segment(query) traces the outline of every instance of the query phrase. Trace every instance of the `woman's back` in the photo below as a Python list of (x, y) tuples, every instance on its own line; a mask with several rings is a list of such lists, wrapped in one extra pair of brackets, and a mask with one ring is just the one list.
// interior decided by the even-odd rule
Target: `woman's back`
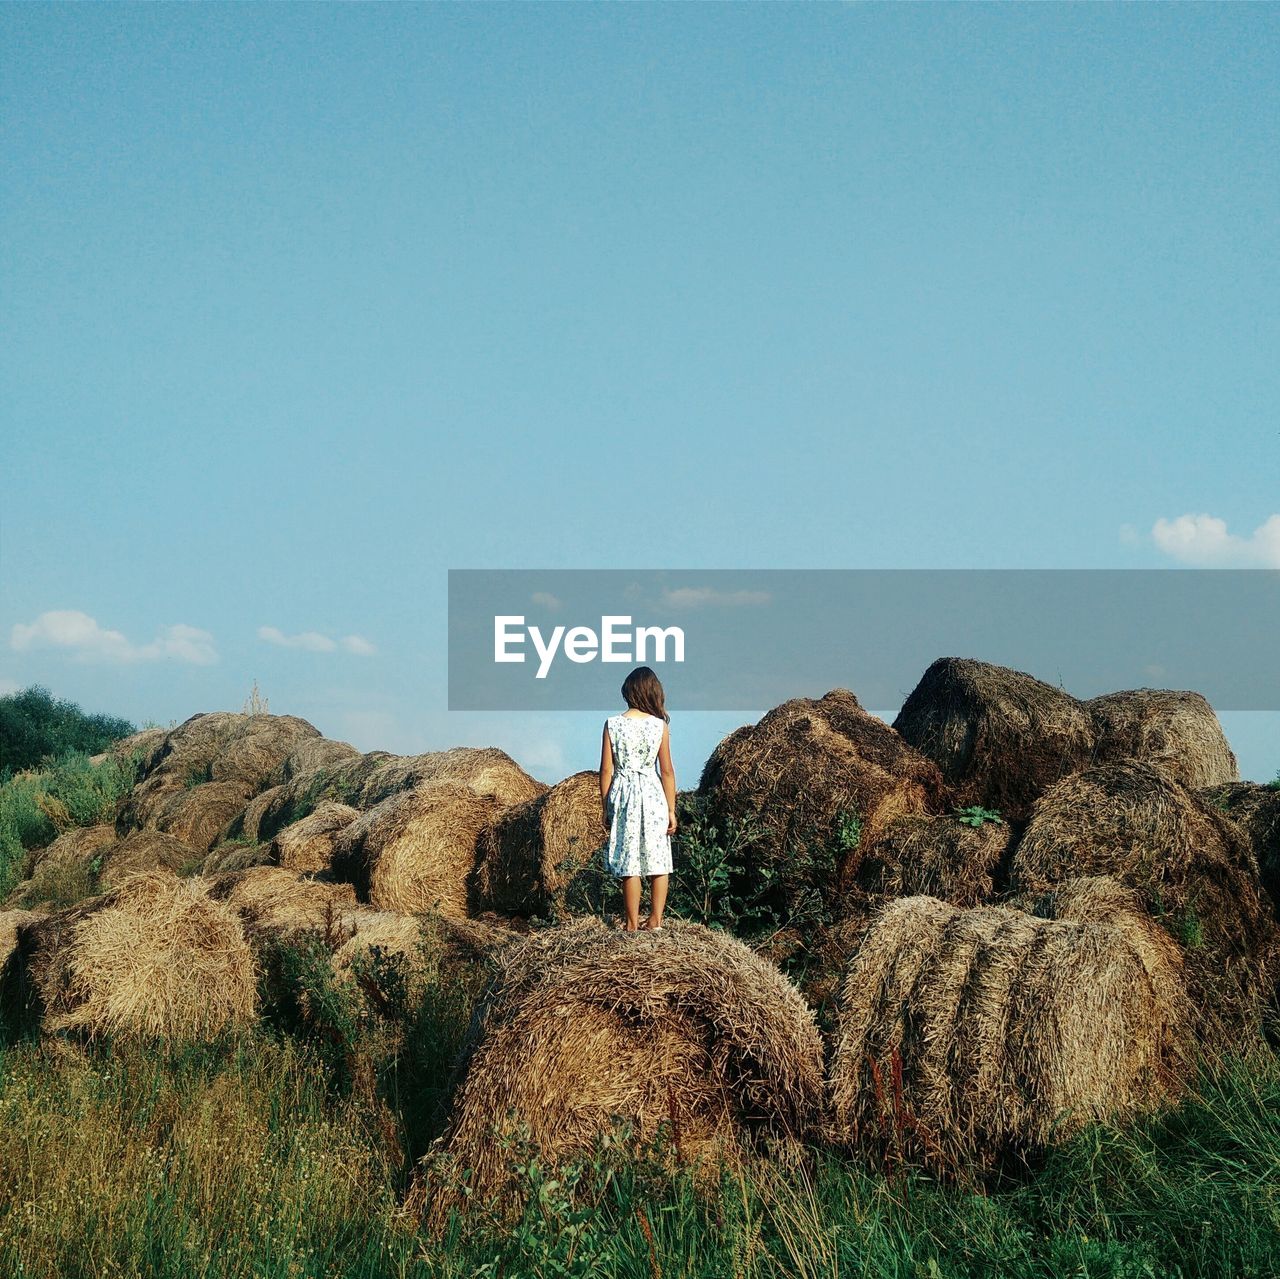
[(621, 713), (608, 718), (608, 728), (616, 769), (627, 772), (651, 771), (655, 768), (663, 737), (664, 721), (648, 714), (632, 715)]

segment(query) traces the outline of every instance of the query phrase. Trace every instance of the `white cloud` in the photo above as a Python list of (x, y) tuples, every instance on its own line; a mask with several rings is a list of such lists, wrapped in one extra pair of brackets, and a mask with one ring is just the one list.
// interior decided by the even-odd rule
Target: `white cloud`
[(285, 635), (279, 628), (272, 626), (260, 626), (257, 633), (259, 638), (281, 647), (301, 649), (314, 652), (332, 652), (336, 647), (335, 642), (329, 637), (315, 631), (308, 631), (289, 636)]
[(17, 651), (45, 648), (63, 649), (76, 660), (127, 663), (160, 660), (173, 660), (200, 665), (217, 663), (218, 655), (210, 632), (183, 623), (162, 627), (151, 642), (140, 645), (133, 644), (122, 632), (102, 627), (94, 618), (78, 610), (53, 610), (42, 613), (30, 624), (17, 623), (13, 626), (10, 639), (11, 647)]
[(557, 611), (563, 607), (562, 600), (553, 594), (543, 591), (536, 591), (530, 597), (532, 603), (552, 611)]
[(708, 587), (698, 588), (663, 589), (662, 600), (664, 605), (677, 608), (692, 608), (706, 606), (757, 606), (769, 603), (772, 598), (768, 592), (747, 590), (721, 591)]
[(1225, 520), (1206, 514), (1186, 514), (1172, 519), (1157, 519), (1152, 530), (1152, 539), (1159, 550), (1182, 563), (1198, 567), (1251, 567), (1280, 568), (1280, 514), (1272, 515), (1247, 537), (1230, 532)]
[(276, 646), (320, 653), (333, 652), (340, 648), (345, 651), (360, 656), (374, 656), (378, 650), (367, 638), (356, 634), (345, 636), (338, 642), (328, 635), (314, 631), (307, 631), (288, 636), (275, 626), (259, 626), (257, 633), (259, 638)]

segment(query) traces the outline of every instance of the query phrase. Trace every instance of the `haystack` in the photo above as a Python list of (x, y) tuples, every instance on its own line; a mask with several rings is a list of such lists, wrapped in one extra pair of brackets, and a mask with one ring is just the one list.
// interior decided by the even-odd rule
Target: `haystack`
[(541, 916), (562, 907), (564, 894), (573, 878), (603, 845), (606, 838), (598, 772), (584, 771), (570, 776), (536, 797), (499, 813), (478, 837), (476, 869), (472, 885), (474, 902), (479, 909), (520, 916)]
[(499, 953), (497, 978), (474, 1025), (469, 1064), (446, 1132), (428, 1157), (425, 1190), (435, 1220), (457, 1203), (455, 1175), (465, 1171), (474, 1195), (503, 1197), (510, 1190), (511, 1158), (502, 1138), (522, 1132), (538, 1158), (550, 1167), (589, 1153), (618, 1120), (631, 1127), (631, 1142), (653, 1140), (665, 1127), (675, 1155), (691, 1161), (704, 1154), (732, 1154), (759, 1139), (802, 1140), (816, 1129), (822, 1110), (821, 1044), (812, 1014), (787, 980), (736, 940), (697, 925), (676, 923), (658, 933), (630, 934), (583, 921), (535, 934)]
[[(853, 693), (839, 688), (818, 699), (793, 699), (771, 710), (755, 725), (736, 730), (720, 743), (704, 767), (699, 787), (709, 821), (722, 830), (732, 823), (749, 823), (752, 853), (768, 865), (785, 870), (795, 860), (797, 848), (814, 841), (829, 848), (839, 844), (842, 825), (846, 833), (841, 859), (853, 859), (872, 845), (892, 820), (905, 815), (926, 813), (940, 804), (942, 781), (936, 766), (909, 746), (887, 724), (863, 710)], [(860, 825), (860, 839), (854, 843), (848, 835), (853, 817)], [(849, 865), (837, 865), (833, 888)]]
[(128, 878), (142, 872), (175, 875), (192, 871), (202, 861), (202, 852), (174, 836), (155, 830), (145, 830), (132, 832), (99, 854), (100, 864), (97, 884), (103, 889), (115, 887)]
[(227, 905), (209, 899), (200, 882), (151, 873), (129, 878), (108, 894), (25, 926), (21, 931), (28, 977), (42, 1007), (45, 1031), (77, 1031), (91, 1036), (120, 1035), (171, 1042), (210, 1039), (226, 1029), (249, 1022), (255, 1014), (257, 967), (239, 921)]
[(281, 785), (297, 777), (346, 762), (360, 756), (360, 752), (349, 743), (321, 737), (304, 739), (277, 765), (266, 782), (271, 787)]
[(278, 936), (305, 930), (327, 931), (337, 927), (344, 912), (357, 904), (351, 885), (321, 881), (274, 866), (258, 866), (241, 871), (223, 873), (203, 880), (210, 899), (223, 903), (238, 916), (248, 933)]
[(274, 770), (303, 740), (319, 737), (319, 731), (306, 721), (293, 716), (226, 712), (197, 714), (167, 733), (143, 762), (143, 778), (163, 773), (185, 782), (235, 780), (249, 783), (252, 791), (263, 787)]
[(166, 803), (186, 793), (187, 784), (178, 777), (165, 773), (157, 773), (137, 783), (123, 798), (118, 811), (115, 824), (118, 835), (123, 836), (134, 830), (153, 827), (160, 812)]
[(359, 793), (357, 807), (369, 809), (391, 795), (429, 783), (450, 781), (466, 785), (479, 795), (492, 797), (502, 808), (523, 803), (545, 792), (547, 787), (531, 778), (507, 753), (495, 748), (458, 747), (409, 757), (392, 757), (386, 760), (367, 777)]
[(478, 835), (501, 810), (494, 796), (483, 796), (461, 783), (441, 781), (394, 793), (345, 827), (333, 845), (333, 873), (355, 884), (359, 896), (379, 908), (409, 912), (436, 910), (447, 916), (466, 917), (468, 902), (468, 882), (476, 863)]
[(1159, 766), (1178, 781), (1194, 789), (1231, 782), (1238, 778), (1237, 763), (1214, 711), (1206, 699), (1199, 692), (1141, 689), (1106, 694), (1083, 702), (1094, 724), (1097, 763), (1137, 760)]
[(238, 841), (218, 843), (202, 862), (199, 873), (208, 876), (258, 867), (275, 865), (269, 845), (264, 844), (247, 843)]
[(988, 902), (995, 890), (994, 877), (1010, 844), (1010, 828), (1006, 822), (985, 821), (975, 826), (955, 816), (906, 816), (892, 821), (849, 869), (848, 886), (874, 897), (932, 896), (964, 908)]
[(1149, 912), (1185, 947), (1193, 992), (1206, 1020), (1202, 1030), (1208, 1040), (1231, 1039), (1256, 1026), (1272, 992), (1280, 931), (1261, 885), (1257, 861), (1241, 829), (1222, 812), (1153, 764), (1129, 763), (1091, 767), (1057, 783), (1039, 800), (1011, 861), (1011, 887), (1016, 891), (1039, 893), (1072, 876), (1108, 875), (1137, 890)]
[(33, 925), (45, 917), (44, 913), (20, 909), (0, 910), (0, 985), (8, 976), (11, 963), (19, 947), (22, 930)]
[(244, 810), (251, 793), (250, 783), (238, 780), (223, 780), (185, 787), (165, 798), (148, 824), (158, 830), (167, 833), (204, 852), (208, 852), (235, 817)]
[(73, 828), (63, 833), (43, 849), (34, 850), (30, 855), (30, 869), (33, 874), (43, 868), (60, 867), (78, 865), (92, 861), (116, 843), (118, 837), (114, 825), (100, 824), (92, 826)]
[(269, 847), (269, 861), (283, 868), (297, 872), (327, 871), (331, 868), (335, 843), (343, 831), (361, 815), (355, 808), (333, 801), (322, 801), (312, 813), (280, 830), (271, 841)]
[(116, 740), (104, 751), (90, 758), (90, 763), (99, 764), (111, 759), (119, 763), (135, 758), (141, 761), (147, 759), (151, 753), (163, 740), (169, 730), (161, 727), (153, 727), (144, 729)]
[(1248, 782), (1237, 782), (1226, 785), (1208, 788), (1200, 792), (1202, 799), (1212, 807), (1224, 812), (1242, 829), (1250, 843), (1258, 863), (1263, 887), (1270, 897), (1276, 913), (1280, 917), (1280, 785), (1265, 785)]
[(247, 836), (266, 842), (287, 826), (311, 814), (322, 802), (331, 801), (359, 808), (361, 791), (368, 777), (386, 762), (397, 758), (384, 752), (371, 753), (344, 758), (308, 772), (300, 773), (281, 785), (267, 790), (252, 801), (241, 818), (224, 832), (225, 837)]
[(1045, 919), (1005, 907), (957, 908), (925, 896), (895, 900), (878, 915), (853, 956), (842, 985), (838, 1029), (829, 1070), (832, 1139), (841, 1145), (946, 1170), (989, 1165), (1003, 1155), (1028, 1155), (1094, 1121), (1120, 1119), (1167, 1104), (1180, 1094), (1192, 1065), (1194, 1045), (1179, 948), (1143, 912), (1137, 898), (1116, 885), (1080, 885), (1071, 899), (1080, 918)]
[(999, 811), (1006, 821), (1023, 821), (1036, 798), (1054, 781), (1092, 762), (1095, 729), (1087, 709), (1073, 697), (1025, 673), (971, 659), (943, 658), (932, 663), (900, 710), (893, 726), (907, 742), (937, 763), (958, 807), (980, 806)]

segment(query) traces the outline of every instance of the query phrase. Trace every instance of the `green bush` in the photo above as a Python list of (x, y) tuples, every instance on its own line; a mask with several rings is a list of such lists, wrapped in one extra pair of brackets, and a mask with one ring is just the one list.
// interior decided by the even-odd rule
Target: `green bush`
[(56, 698), (44, 687), (32, 686), (18, 692), (0, 697), (0, 775), (34, 767), (50, 759), (74, 752), (90, 755), (102, 752), (113, 742), (136, 731), (134, 725), (121, 718), (98, 714), (88, 714), (71, 702)]
[(136, 781), (139, 760), (135, 755), (122, 760), (108, 759), (95, 766), (83, 752), (70, 752), (39, 770), (26, 770), (0, 782), (0, 899), (8, 895), (24, 875), (28, 850), (45, 846), (66, 829), (113, 822), (119, 803)]

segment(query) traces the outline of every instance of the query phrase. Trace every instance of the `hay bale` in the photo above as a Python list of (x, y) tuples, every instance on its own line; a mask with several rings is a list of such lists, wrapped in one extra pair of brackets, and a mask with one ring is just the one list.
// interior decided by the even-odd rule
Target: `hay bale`
[(999, 811), (1008, 822), (1024, 820), (1036, 798), (1052, 783), (1092, 762), (1095, 726), (1086, 708), (1072, 696), (1024, 673), (970, 659), (942, 658), (931, 664), (900, 710), (893, 725), (905, 740), (939, 766), (958, 807), (980, 806)]
[(252, 792), (250, 782), (232, 779), (211, 782), (183, 788), (165, 797), (148, 824), (158, 830), (171, 835), (206, 853), (212, 848), (235, 817), (243, 811)]
[(846, 840), (829, 886), (833, 892), (855, 859), (871, 846), (894, 818), (928, 812), (941, 801), (941, 778), (936, 766), (909, 746), (886, 723), (864, 711), (851, 691), (837, 688), (819, 699), (793, 699), (771, 710), (755, 725), (738, 729), (719, 744), (704, 767), (698, 790), (711, 823), (722, 830), (732, 823), (751, 823), (751, 855), (784, 872), (794, 864), (798, 849), (813, 841), (827, 849), (839, 845), (842, 825), (853, 815), (860, 824), (860, 837), (852, 847)]
[(1280, 934), (1261, 885), (1256, 859), (1241, 829), (1217, 808), (1152, 764), (1126, 763), (1088, 768), (1057, 783), (1038, 801), (1011, 861), (1011, 887), (1015, 892), (1042, 893), (1071, 877), (1109, 875), (1139, 892), (1146, 908), (1186, 949), (1188, 970), (1207, 1042), (1226, 1042), (1257, 1028), (1273, 989)]
[(137, 783), (121, 801), (115, 824), (118, 835), (122, 837), (134, 830), (154, 827), (156, 819), (167, 802), (185, 793), (187, 789), (185, 781), (166, 773), (157, 773)]
[(343, 913), (342, 922), (346, 935), (333, 952), (332, 966), (339, 979), (349, 977), (359, 956), (375, 953), (401, 962), (412, 972), (425, 962), (429, 965), (444, 962), (456, 971), (459, 965), (477, 965), (489, 960), (507, 946), (519, 940), (520, 935), (507, 928), (483, 921), (385, 911), (358, 906)]
[(545, 792), (547, 787), (531, 778), (509, 755), (499, 749), (458, 747), (414, 756), (388, 758), (369, 774), (362, 786), (356, 804), (363, 809), (371, 808), (395, 793), (418, 787), (426, 783), (451, 781), (466, 785), (479, 795), (493, 797), (502, 808), (523, 803)]
[(1118, 1120), (1168, 1104), (1180, 1095), (1192, 1067), (1195, 1047), (1179, 949), (1147, 916), (1134, 896), (1113, 885), (1080, 889), (1073, 900), (1079, 918), (1043, 918), (1005, 907), (957, 908), (928, 897), (903, 898), (886, 906), (868, 928), (851, 960), (841, 990), (838, 1028), (829, 1070), (832, 1138), (839, 1145), (944, 1170), (990, 1165), (1006, 1155), (1027, 1156), (1095, 1121)]
[(1226, 785), (1207, 788), (1200, 792), (1201, 798), (1212, 807), (1224, 812), (1241, 828), (1249, 842), (1257, 860), (1263, 887), (1269, 896), (1276, 914), (1280, 918), (1280, 787), (1274, 784), (1266, 785), (1249, 782), (1235, 782)]
[(21, 909), (0, 910), (0, 984), (7, 980), (12, 962), (19, 948), (22, 930), (45, 918), (45, 913)]
[(409, 912), (435, 910), (446, 916), (466, 917), (468, 902), (468, 882), (476, 863), (478, 835), (502, 809), (493, 795), (481, 795), (465, 784), (445, 781), (419, 784), (415, 789), (395, 792), (346, 826), (333, 844), (333, 873), (355, 884), (359, 896), (379, 908)]
[(199, 867), (203, 857), (202, 851), (169, 834), (154, 830), (134, 831), (101, 853), (97, 885), (101, 889), (114, 888), (130, 877), (145, 872), (174, 876), (190, 872)]
[(454, 1176), (465, 1169), (474, 1196), (503, 1198), (510, 1190), (510, 1157), (501, 1140), (523, 1130), (538, 1158), (550, 1167), (590, 1152), (618, 1119), (631, 1126), (633, 1143), (651, 1140), (666, 1125), (679, 1158), (740, 1151), (761, 1140), (787, 1145), (814, 1132), (822, 1111), (821, 1043), (811, 1012), (784, 977), (734, 939), (694, 924), (674, 923), (658, 933), (626, 933), (587, 920), (534, 934), (497, 954), (497, 976), (473, 1025), (467, 1072), (457, 1094), (449, 1127), (427, 1158), (427, 1176), (419, 1192), (437, 1221), (457, 1202)]
[(73, 828), (65, 832), (43, 849), (34, 850), (30, 855), (30, 869), (33, 874), (43, 867), (68, 867), (90, 862), (116, 843), (118, 837), (114, 826), (109, 824)]
[(343, 913), (357, 903), (352, 886), (314, 879), (276, 866), (259, 866), (211, 876), (203, 881), (210, 899), (223, 903), (238, 916), (248, 935), (277, 937), (306, 930), (331, 933), (340, 926)]
[(280, 830), (271, 841), (269, 847), (269, 861), (294, 872), (326, 871), (331, 868), (335, 844), (339, 836), (360, 814), (355, 808), (332, 801), (322, 801), (312, 813)]
[(208, 876), (266, 866), (275, 865), (270, 846), (266, 844), (247, 843), (237, 840), (218, 844), (205, 858), (200, 869), (201, 874)]
[(131, 876), (106, 895), (25, 926), (20, 933), (29, 981), (43, 1009), (43, 1028), (47, 1031), (76, 1031), (88, 1036), (115, 1035), (170, 1042), (202, 1041), (252, 1020), (256, 1009), (257, 966), (238, 919), (226, 905), (208, 898), (199, 881), (153, 873)]
[(1237, 764), (1214, 710), (1199, 692), (1143, 689), (1114, 692), (1082, 703), (1093, 722), (1096, 739), (1095, 760), (1099, 763), (1137, 760), (1161, 767), (1178, 781), (1194, 789), (1231, 782), (1238, 777)]
[(995, 891), (994, 876), (1010, 844), (1010, 827), (1004, 822), (986, 821), (976, 826), (950, 815), (902, 817), (891, 822), (852, 866), (849, 878), (852, 887), (873, 897), (931, 896), (961, 907), (976, 906), (989, 900)]
[(267, 780), (269, 786), (274, 787), (286, 783), (294, 778), (358, 758), (361, 753), (349, 743), (321, 737), (305, 739), (276, 766)]
[(329, 801), (359, 808), (361, 792), (368, 777), (386, 761), (396, 758), (383, 751), (350, 757), (305, 773), (301, 773), (279, 786), (266, 791), (260, 798), (272, 797), (260, 805), (254, 803), (253, 830), (249, 827), (250, 819), (248, 809), (240, 826), (232, 825), (226, 833), (250, 836), (266, 842), (287, 826), (311, 814), (321, 802)]
[(293, 716), (228, 712), (197, 714), (169, 732), (151, 751), (143, 764), (142, 775), (144, 779), (162, 772), (186, 784), (193, 782), (235, 780), (249, 783), (252, 791), (263, 787), (274, 770), (303, 740), (319, 737), (319, 731), (306, 721)]
[(140, 762), (146, 760), (164, 739), (169, 730), (161, 727), (151, 727), (128, 735), (115, 741), (104, 751), (90, 758), (92, 763), (99, 764), (109, 759), (121, 764), (135, 757)]
[(497, 814), (479, 836), (472, 895), (478, 909), (523, 916), (542, 916), (563, 908), (564, 893), (573, 879), (607, 840), (597, 771), (583, 771), (570, 776), (536, 797)]

